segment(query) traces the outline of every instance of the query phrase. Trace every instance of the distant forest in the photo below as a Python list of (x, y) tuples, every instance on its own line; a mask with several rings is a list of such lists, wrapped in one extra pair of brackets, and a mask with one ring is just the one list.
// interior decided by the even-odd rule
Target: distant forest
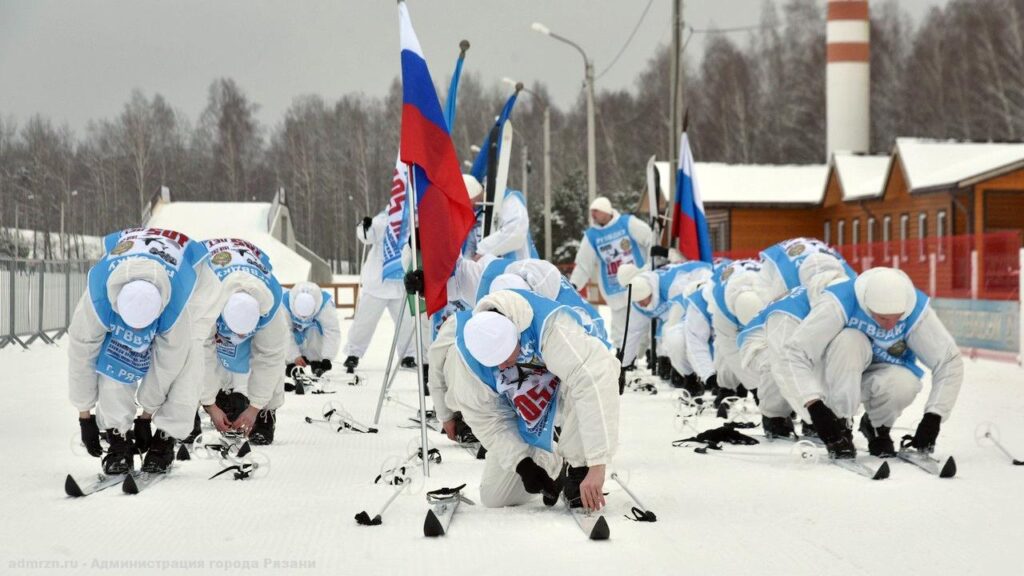
[[(13, 246), (5, 229), (14, 226), (17, 205), (20, 228), (58, 232), (61, 204), (66, 205), (67, 231), (95, 236), (139, 223), (141, 210), (162, 185), (170, 187), (173, 200), (268, 201), (278, 188), (286, 188), (297, 238), (326, 259), (357, 261), (361, 252), (352, 232), (361, 218), (384, 208), (398, 146), (401, 94), (398, 77), (384, 98), (348, 95), (332, 102), (317, 95), (298, 95), (285, 115), (271, 127), (258, 123), (258, 106), (234, 80), (225, 77), (210, 84), (206, 108), (198, 118), (189, 118), (158, 94), (133, 91), (118, 117), (95, 120), (80, 134), (38, 115), (24, 120), (0, 117), (0, 254), (12, 254)], [(915, 27), (895, 0), (873, 7), (871, 38), (871, 122), (873, 151), (888, 153), (897, 136), (987, 140), (1020, 140), (1024, 135), (1024, 0), (956, 0), (932, 11)], [(759, 28), (741, 32), (710, 32), (702, 54), (687, 53), (684, 99), (690, 115), (690, 134), (697, 160), (736, 163), (825, 163), (825, 21), (822, 1), (790, 0), (780, 5), (766, 1)], [(669, 113), (669, 47), (661, 47), (637, 74), (633, 90), (607, 91), (597, 86), (598, 192), (626, 211), (633, 208), (645, 183), (643, 165), (652, 153), (666, 160), (670, 142)], [(586, 113), (582, 89), (571, 109), (552, 108), (552, 175), (555, 260), (571, 260), (586, 222)], [(516, 131), (510, 178), (511, 187), (527, 187), (534, 235), (543, 254), (542, 100), (549, 99), (545, 84), (527, 86), (541, 98), (522, 92), (513, 115)], [(462, 161), (474, 158), (469, 146), (479, 144), (512, 88), (482, 83), (469, 51), (452, 138)], [(446, 87), (452, 61), (431, 61), (435, 81)], [(523, 182), (520, 145), (528, 145), (528, 182)], [(47, 234), (36, 254), (49, 258), (55, 251)]]

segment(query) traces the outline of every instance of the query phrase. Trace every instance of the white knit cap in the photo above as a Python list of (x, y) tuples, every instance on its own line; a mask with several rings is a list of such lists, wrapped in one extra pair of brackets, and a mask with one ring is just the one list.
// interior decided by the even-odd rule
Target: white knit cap
[(620, 266), (619, 267), (616, 273), (616, 278), (620, 285), (625, 286), (631, 282), (640, 272), (639, 268), (633, 264), (628, 263)]
[(469, 174), (462, 174), (468, 195), (471, 199), (483, 193), (483, 186), (476, 178)]
[(653, 294), (653, 289), (648, 279), (641, 275), (637, 275), (628, 283), (631, 287), (631, 301), (637, 303), (649, 297)]
[(733, 306), (735, 315), (742, 325), (746, 325), (764, 308), (765, 304), (754, 290), (747, 290), (738, 294), (735, 299)]
[(228, 327), (236, 334), (247, 335), (254, 331), (259, 321), (259, 305), (256, 299), (244, 292), (236, 292), (229, 297), (222, 313), (223, 318)]
[(134, 280), (124, 285), (118, 294), (116, 302), (118, 313), (127, 325), (136, 329), (144, 328), (150, 325), (159, 317), (163, 304), (161, 294), (155, 285), (145, 280)]
[(614, 211), (610, 201), (608, 198), (601, 196), (603, 197), (598, 197), (589, 205), (589, 210), (594, 210), (602, 212), (610, 215), (614, 213)]
[(512, 321), (498, 313), (491, 311), (476, 312), (466, 324), (464, 333), (466, 345), (471, 355), (484, 366), (495, 367), (506, 361), (514, 352), (519, 339), (518, 329)]
[(881, 267), (868, 270), (861, 277), (861, 283), (863, 292), (861, 297), (863, 305), (871, 312), (877, 314), (905, 314), (909, 312), (914, 302), (915, 292), (913, 284), (905, 273), (897, 269)]
[(316, 311), (316, 302), (313, 295), (307, 292), (300, 292), (295, 295), (291, 302), (291, 311), (298, 317), (305, 320), (313, 316)]
[(491, 293), (503, 290), (513, 289), (524, 290), (531, 290), (530, 286), (525, 279), (515, 274), (505, 273), (495, 277), (491, 284), (490, 289)]

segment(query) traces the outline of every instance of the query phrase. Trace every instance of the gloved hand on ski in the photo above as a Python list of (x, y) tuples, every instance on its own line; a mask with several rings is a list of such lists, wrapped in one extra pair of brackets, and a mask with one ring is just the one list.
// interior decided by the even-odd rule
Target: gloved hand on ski
[(88, 419), (79, 419), (81, 431), (81, 440), (89, 455), (95, 457), (100, 457), (104, 454), (100, 441), (98, 426), (96, 422), (96, 416), (90, 414)]
[(916, 430), (915, 435), (904, 435), (902, 444), (904, 447), (908, 445), (922, 452), (929, 453), (934, 451), (935, 443), (940, 429), (941, 418), (938, 414), (930, 413), (925, 413)]
[(526, 457), (516, 466), (516, 471), (522, 479), (526, 491), (531, 494), (543, 494), (545, 505), (552, 506), (557, 502), (558, 496), (561, 490), (555, 481), (551, 479), (547, 472), (533, 461), (531, 457)]
[(318, 361), (311, 361), (310, 366), (315, 377), (321, 377), (325, 373), (331, 370), (333, 367), (332, 363), (330, 359), (325, 359)]

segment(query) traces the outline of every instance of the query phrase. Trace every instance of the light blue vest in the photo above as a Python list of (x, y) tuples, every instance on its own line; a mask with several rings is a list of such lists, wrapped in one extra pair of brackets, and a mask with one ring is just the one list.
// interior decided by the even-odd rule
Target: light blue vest
[(511, 257), (503, 257), (492, 260), (486, 267), (481, 275), (476, 296), (478, 302), (483, 298), (490, 293), (491, 286), (495, 278), (505, 272), (509, 265), (516, 261)]
[(910, 314), (904, 319), (898, 322), (892, 330), (885, 331), (871, 318), (870, 314), (861, 308), (857, 300), (855, 290), (855, 281), (849, 281), (826, 288), (826, 293), (834, 297), (842, 309), (847, 322), (847, 327), (857, 329), (866, 335), (871, 343), (874, 363), (887, 363), (905, 367), (920, 378), (925, 372), (918, 366), (916, 355), (909, 347), (907, 339), (909, 332), (914, 329), (928, 305), (929, 297), (921, 291), (916, 289), (916, 301)]
[[(471, 312), (473, 307), (466, 301), (461, 299), (453, 301), (448, 301), (444, 307), (430, 316), (430, 320), (432, 333), (432, 339), (435, 339), (443, 323), (451, 316), (459, 312)], [(413, 321), (410, 313), (410, 318), (402, 321)]]
[(598, 338), (608, 345), (609, 340), (604, 320), (594, 306), (582, 298), (569, 281), (563, 276), (560, 280), (560, 289), (555, 301), (573, 309), (578, 315), (584, 328), (590, 335)]
[(751, 320), (737, 338), (737, 344), (740, 348), (748, 337), (755, 332), (763, 329), (769, 317), (776, 313), (788, 315), (800, 322), (810, 313), (811, 308), (805, 287), (799, 285), (784, 296), (769, 304)]
[(823, 253), (834, 257), (841, 262), (849, 278), (856, 278), (855, 272), (838, 252), (819, 240), (811, 238), (795, 238), (778, 243), (762, 251), (760, 255), (763, 261), (772, 261), (789, 291), (800, 285), (799, 274), (799, 268), (809, 255), (817, 253)]
[(283, 299), (283, 290), (272, 272), (272, 266), (268, 256), (256, 246), (244, 240), (238, 239), (211, 239), (203, 242), (210, 254), (209, 265), (218, 278), (222, 280), (231, 273), (239, 271), (248, 273), (259, 279), (270, 291), (273, 297), (273, 303), (267, 314), (261, 316), (253, 333), (240, 338), (232, 333), (225, 324), (222, 317), (218, 317), (216, 343), (218, 358), (226, 369), (235, 373), (246, 373), (250, 372), (251, 340), (252, 336), (272, 321)]
[[(165, 334), (173, 328), (191, 297), (197, 280), (196, 267), (202, 264), (208, 254), (202, 244), (191, 240), (185, 235), (174, 231), (152, 228), (133, 228), (107, 235), (103, 241), (106, 255), (89, 271), (88, 280), (90, 297), (96, 316), (108, 331), (101, 346), (95, 365), (96, 372), (123, 384), (133, 384), (145, 376), (151, 365), (151, 345), (157, 334)], [(158, 263), (166, 270), (171, 288), (170, 299), (161, 314), (150, 326), (136, 330), (127, 325), (113, 309), (107, 293), (107, 282), (112, 272), (123, 263), (136, 259), (147, 259)]]
[(323, 336), (323, 329), (318, 319), (320, 314), (330, 301), (331, 297), (327, 292), (321, 290), (322, 300), (320, 308), (309, 319), (303, 320), (299, 318), (291, 311), (290, 304), (290, 299), (291, 291), (284, 293), (282, 300), (282, 304), (289, 314), (291, 320), (293, 337), (297, 345), (303, 345), (307, 337), (307, 332), (310, 328), (314, 328)]
[[(552, 452), (554, 421), (557, 409), (559, 379), (548, 373), (540, 346), (547, 320), (557, 312), (565, 312), (584, 327), (583, 319), (569, 307), (524, 290), (512, 290), (527, 300), (533, 311), (533, 319), (530, 325), (520, 333), (520, 355), (517, 359), (517, 365), (504, 371), (484, 366), (473, 357), (466, 346), (464, 331), (465, 324), (472, 315), (468, 312), (457, 312), (456, 344), (463, 360), (477, 378), (505, 400), (518, 414), (517, 426), (520, 436), (527, 444)], [(529, 380), (517, 385), (515, 379), (521, 369)], [(543, 384), (521, 390), (521, 384), (539, 381)]]
[(742, 325), (738, 319), (729, 309), (726, 305), (725, 294), (729, 279), (734, 275), (743, 271), (758, 272), (762, 269), (762, 265), (760, 261), (752, 259), (735, 260), (718, 270), (713, 277), (714, 283), (712, 293), (715, 303), (726, 319), (733, 323), (737, 327), (742, 328)]
[(617, 281), (617, 274), (620, 266), (629, 263), (641, 268), (645, 265), (645, 258), (637, 243), (629, 233), (629, 222), (632, 216), (628, 214), (623, 214), (612, 224), (603, 228), (590, 227), (586, 230), (585, 235), (601, 262), (601, 284), (605, 294), (613, 296), (625, 292), (626, 288)]
[[(658, 279), (658, 284), (659, 304), (653, 309), (647, 310), (634, 303), (633, 306), (635, 311), (648, 318), (653, 319), (665, 320), (673, 304), (672, 300), (668, 296), (672, 285), (680, 274), (687, 275), (704, 268), (710, 268), (710, 264), (702, 261), (691, 261), (672, 265), (653, 271)], [(661, 328), (659, 324), (659, 336)]]
[[(689, 309), (691, 303), (693, 308), (704, 317), (710, 327), (712, 324), (712, 317), (708, 303), (703, 294), (703, 289), (698, 289), (686, 298), (688, 303), (687, 308)], [(712, 356), (714, 353), (714, 331), (712, 328), (709, 345)]]

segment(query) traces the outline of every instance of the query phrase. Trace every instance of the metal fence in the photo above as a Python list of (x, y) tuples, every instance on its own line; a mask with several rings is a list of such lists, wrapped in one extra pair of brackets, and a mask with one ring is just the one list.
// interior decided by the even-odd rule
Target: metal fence
[(53, 261), (0, 258), (0, 349), (11, 343), (26, 347), (37, 339), (50, 344), (66, 332), (76, 305), (86, 289), (88, 272), (93, 262), (89, 261)]

